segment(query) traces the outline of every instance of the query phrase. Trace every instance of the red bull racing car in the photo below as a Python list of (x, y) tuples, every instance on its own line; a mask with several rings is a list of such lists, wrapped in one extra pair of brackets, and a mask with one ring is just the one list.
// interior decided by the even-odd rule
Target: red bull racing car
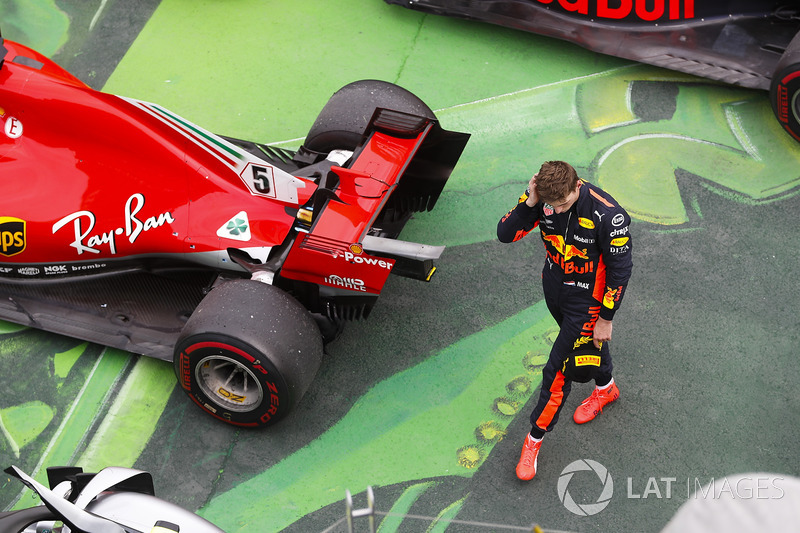
[(427, 12), (483, 21), (570, 41), (593, 51), (658, 66), (744, 87), (768, 90), (773, 110), (781, 126), (800, 142), (800, 1), (766, 0), (384, 0), (389, 3)]
[(298, 151), (218, 136), (156, 104), (94, 91), (42, 55), (24, 46), (0, 39), (0, 169), (4, 183), (0, 203), (0, 319), (22, 324), (173, 362), (181, 388), (205, 411), (226, 422), (243, 426), (263, 426), (278, 420), (299, 401), (319, 367), (324, 341), (334, 337), (344, 321), (368, 316), (390, 273), (429, 281), (441, 248), (396, 239), (413, 212), (432, 209), (470, 136), (442, 129), (431, 110), (417, 96), (395, 85), (373, 80), (354, 82), (336, 92), (322, 110)]

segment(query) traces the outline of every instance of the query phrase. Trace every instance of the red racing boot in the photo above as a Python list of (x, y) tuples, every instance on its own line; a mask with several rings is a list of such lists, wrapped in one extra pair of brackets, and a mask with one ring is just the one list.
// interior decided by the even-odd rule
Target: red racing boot
[(610, 386), (603, 390), (601, 390), (596, 387), (590, 396), (581, 403), (576, 410), (573, 417), (576, 424), (583, 424), (589, 422), (602, 412), (603, 407), (618, 399), (620, 393), (618, 388), (614, 382)]
[(542, 440), (535, 441), (530, 434), (526, 437), (522, 450), (520, 459), (516, 468), (516, 474), (519, 479), (527, 481), (531, 479), (535, 476), (537, 469), (538, 454), (540, 449)]

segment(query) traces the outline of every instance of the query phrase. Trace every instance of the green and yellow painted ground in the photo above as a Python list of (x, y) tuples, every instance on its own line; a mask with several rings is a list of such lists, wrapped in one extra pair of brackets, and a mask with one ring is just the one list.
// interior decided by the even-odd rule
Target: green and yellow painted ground
[[(296, 147), (331, 93), (350, 81), (372, 77), (401, 84), (429, 103), (446, 128), (470, 132), (473, 136), (435, 211), (415, 216), (401, 238), (448, 246), (430, 285), (393, 277), (369, 320), (352, 324), (329, 349), (318, 377), (294, 414), (267, 431), (237, 431), (205, 416), (176, 389), (171, 365), (37, 331), (0, 323), (0, 463), (17, 465), (43, 479), (45, 466), (74, 463), (93, 471), (108, 465), (132, 466), (153, 472), (158, 495), (198, 512), (228, 531), (322, 531), (343, 520), (345, 489), (364, 507), (366, 486), (374, 487), (378, 510), (390, 513), (380, 531), (483, 531), (474, 523), (578, 531), (658, 531), (693, 492), (695, 483), (728, 474), (759, 471), (796, 476), (800, 421), (795, 408), (795, 280), (800, 149), (774, 122), (766, 95), (594, 54), (568, 44), (489, 25), (422, 14), (374, 0), (237, 1), (7, 0), (0, 2), (2, 36), (40, 49), (98, 89), (156, 102), (217, 133)], [(595, 422), (578, 428), (567, 415), (590, 389), (576, 386), (561, 422), (543, 445), (536, 480), (521, 484), (513, 472), (555, 326), (543, 306), (539, 277), (543, 253), (536, 239), (508, 246), (495, 242), (495, 223), (515, 201), (531, 174), (546, 159), (568, 159), (585, 179), (607, 188), (634, 216), (635, 272), (623, 309), (617, 316), (613, 348), (622, 398)], [(565, 509), (557, 491), (558, 476), (569, 463), (586, 458), (603, 464), (616, 482), (609, 507), (594, 516), (580, 517)], [(33, 501), (15, 481), (0, 481), (0, 506), (19, 507)], [(598, 496), (588, 488), (581, 501), (592, 503)], [(676, 478), (667, 497), (663, 478)]]

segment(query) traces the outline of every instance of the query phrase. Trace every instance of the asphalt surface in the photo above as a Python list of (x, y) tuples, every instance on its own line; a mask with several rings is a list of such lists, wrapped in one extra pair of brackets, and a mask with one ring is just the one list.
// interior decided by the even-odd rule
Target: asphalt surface
[[(766, 93), (743, 90), (594, 54), (572, 45), (498, 27), (413, 12), (375, 0), (241, 1), (0, 1), (2, 36), (41, 50), (95, 88), (158, 103), (217, 133), (296, 147), (331, 93), (353, 79), (382, 79), (403, 85), (426, 101), (446, 127), (473, 135), (435, 210), (413, 218), (401, 238), (448, 247), (430, 284), (392, 277), (368, 320), (351, 324), (329, 348), (318, 375), (297, 410), (275, 426), (261, 431), (236, 430), (206, 416), (175, 387), (172, 365), (37, 331), (0, 325), (0, 422), (0, 464), (15, 464), (41, 479), (46, 466), (75, 463), (93, 472), (105, 466), (131, 466), (153, 472), (158, 496), (200, 513), (227, 531), (344, 531), (345, 490), (352, 492), (356, 507), (366, 507), (366, 486), (373, 487), (382, 531), (526, 531), (534, 524), (560, 531), (659, 531), (699, 487), (725, 475), (752, 473), (799, 476), (800, 428), (796, 374), (796, 259), (800, 148), (774, 123)], [(616, 316), (612, 347), (621, 399), (588, 425), (576, 426), (569, 415), (591, 389), (575, 386), (557, 428), (545, 438), (535, 480), (520, 483), (513, 474), (554, 327), (543, 306), (539, 275), (544, 252), (537, 238), (503, 246), (494, 237), (496, 222), (515, 202), (533, 171), (547, 158), (571, 161), (582, 177), (609, 190), (633, 215), (634, 273), (621, 311)], [(15, 481), (0, 482), (0, 508), (18, 507), (32, 501)]]

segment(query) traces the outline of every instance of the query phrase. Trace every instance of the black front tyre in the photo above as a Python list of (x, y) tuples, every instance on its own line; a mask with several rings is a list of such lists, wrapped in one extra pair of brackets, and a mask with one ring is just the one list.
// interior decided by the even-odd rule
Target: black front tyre
[(770, 99), (773, 111), (782, 127), (800, 143), (800, 33), (798, 33), (789, 44), (777, 66), (771, 82), (770, 91)]
[(266, 426), (277, 422), (295, 407), (308, 388), (320, 365), (323, 350), (320, 330), (304, 307), (281, 289), (255, 281), (237, 280), (227, 282), (213, 289), (203, 300), (187, 322), (175, 347), (174, 366), (180, 385), (193, 401), (212, 416), (232, 425), (253, 427)]

